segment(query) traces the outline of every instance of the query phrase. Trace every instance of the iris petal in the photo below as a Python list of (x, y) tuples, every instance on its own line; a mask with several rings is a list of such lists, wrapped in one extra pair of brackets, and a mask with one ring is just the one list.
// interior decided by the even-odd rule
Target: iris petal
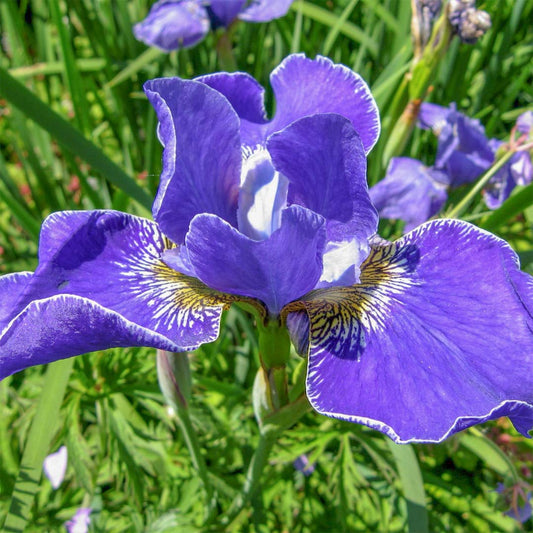
[[(114, 211), (78, 211), (52, 214), (43, 224), (39, 266), (31, 278), (26, 274), (1, 277), (0, 284), (5, 291), (0, 307), (4, 326), (0, 341), (3, 345), (1, 365), (9, 374), (32, 364), (38, 364), (112, 346), (152, 346), (175, 351), (191, 349), (218, 337), (220, 313), (238, 298), (209, 289), (198, 280), (178, 273), (162, 262), (161, 255), (170, 245), (153, 222)], [(118, 333), (113, 337), (113, 327)], [(28, 354), (22, 355), (27, 346)]]
[(270, 80), (276, 99), (276, 114), (268, 127), (267, 134), (279, 131), (291, 123), (303, 117), (320, 113), (337, 113), (349, 119), (360, 137), (366, 153), (370, 151), (379, 137), (380, 127), (378, 110), (369, 88), (361, 77), (343, 65), (335, 64), (327, 58), (320, 56), (313, 60), (307, 58), (302, 54), (293, 54), (287, 58), (272, 72)]
[(159, 118), (159, 135), (164, 148), (161, 181), (153, 207), (154, 218), (165, 234), (176, 243), (182, 243), (192, 218), (198, 213), (214, 213), (235, 226), (241, 163), (241, 145), (239, 131), (239, 119), (227, 100), (221, 94), (202, 83), (174, 78), (149, 80), (143, 87)]
[[(531, 277), (519, 271), (516, 256), (505, 242), (462, 221), (441, 220), (425, 224), (395, 243), (375, 248), (363, 266), (360, 286), (313, 291), (301, 301), (285, 307), (283, 314), (306, 311), (309, 318), (309, 363), (307, 383), (308, 396), (315, 409), (330, 416), (364, 424), (386, 433), (397, 442), (425, 441), (437, 442), (468, 426), (505, 415), (515, 421), (517, 429), (524, 433), (533, 427), (533, 283)], [(306, 330), (300, 325), (295, 333), (301, 335)]]
[(239, 16), (240, 19), (250, 22), (267, 22), (285, 15), (289, 9), (294, 0), (254, 0), (243, 10)]
[(353, 284), (358, 280), (359, 266), (368, 253), (368, 239), (377, 231), (378, 216), (370, 200), (366, 179), (366, 157), (360, 138), (348, 119), (336, 114), (317, 114), (297, 121), (270, 137), (267, 143), (275, 167), (289, 180), (288, 203), (299, 204), (323, 216), (327, 222), (327, 235), (328, 245), (324, 259), (323, 283)]
[(187, 251), (196, 276), (209, 286), (225, 293), (241, 295), (259, 299), (266, 304), (270, 312), (275, 315), (287, 303), (311, 290), (319, 279), (322, 268), (322, 254), (325, 236), (324, 220), (320, 216), (299, 206), (293, 206), (283, 211), (281, 226), (267, 240), (255, 241), (245, 236), (216, 216), (210, 215), (199, 215), (193, 219), (186, 241)]
[(206, 10), (196, 1), (185, 0), (171, 2), (163, 0), (154, 4), (145, 19), (134, 26), (133, 31), (136, 38), (150, 46), (155, 46), (167, 52), (180, 48), (193, 46), (204, 38), (210, 29), (210, 21)]

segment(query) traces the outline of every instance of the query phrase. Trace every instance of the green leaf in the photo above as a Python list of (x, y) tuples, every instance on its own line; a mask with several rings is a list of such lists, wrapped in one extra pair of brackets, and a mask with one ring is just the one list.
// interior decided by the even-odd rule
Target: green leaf
[(145, 190), (140, 187), (129, 175), (110, 159), (95, 145), (88, 140), (75, 128), (38, 98), (22, 84), (14, 78), (4, 69), (0, 67), (0, 92), (11, 103), (18, 108), (27, 116), (47, 131), (74, 154), (82, 158), (112, 183), (149, 210), (152, 200)]
[(419, 533), (429, 533), (429, 525), (426, 507), (426, 497), (421, 473), (417, 457), (411, 445), (399, 445), (390, 440), (386, 440), (396, 462), (398, 472), (403, 488), (404, 495), (407, 503), (408, 521), (408, 531)]
[(23, 531), (28, 523), (33, 502), (38, 489), (41, 477), (43, 460), (49, 452), (49, 447), (59, 419), (59, 412), (73, 365), (73, 358), (58, 361), (49, 365), (46, 372), (41, 398), (27, 438), (17, 480), (12, 494), (10, 508), (2, 531), (13, 533)]

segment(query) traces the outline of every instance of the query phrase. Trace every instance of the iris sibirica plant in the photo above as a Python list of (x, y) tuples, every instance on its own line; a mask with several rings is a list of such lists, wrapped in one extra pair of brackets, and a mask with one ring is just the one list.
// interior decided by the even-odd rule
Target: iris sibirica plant
[(286, 14), (293, 0), (255, 0), (251, 2), (244, 0), (160, 0), (153, 5), (145, 19), (134, 26), (133, 30), (137, 39), (151, 46), (155, 46), (167, 52), (181, 48), (190, 47), (204, 39), (210, 30), (214, 30), (220, 27), (227, 27), (237, 19), (250, 22), (266, 22), (281, 17)]
[(376, 237), (378, 218), (366, 184), (366, 156), (378, 138), (380, 125), (376, 104), (366, 84), (357, 74), (320, 56), (313, 60), (293, 54), (270, 74), (277, 112), (271, 119), (266, 116), (261, 85), (245, 73), (218, 73), (191, 80), (169, 78), (147, 81), (144, 89), (159, 118), (158, 135), (164, 147), (161, 180), (153, 208), (154, 221), (111, 210), (58, 212), (49, 216), (42, 225), (37, 271), (2, 276), (0, 374), (2, 378), (22, 369), (95, 350), (119, 346), (147, 346), (174, 352), (188, 351), (217, 338), (222, 312), (234, 303), (254, 314), (258, 329), (267, 411), (275, 412), (291, 405), (285, 371), (290, 355), (290, 340), (307, 361), (306, 392), (310, 404), (321, 414), (373, 427), (400, 443), (420, 441), (437, 442), (471, 425), (507, 415), (524, 436), (533, 426), (533, 278), (520, 271), (516, 255), (503, 240), (460, 220), (437, 220), (423, 224), (394, 243)]

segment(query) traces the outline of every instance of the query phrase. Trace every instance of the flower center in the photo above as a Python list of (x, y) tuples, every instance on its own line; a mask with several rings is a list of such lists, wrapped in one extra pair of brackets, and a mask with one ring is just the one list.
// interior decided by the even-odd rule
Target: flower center
[(269, 153), (264, 147), (258, 147), (252, 150), (243, 150), (243, 161), (241, 175), (241, 182), (239, 194), (238, 221), (238, 228), (240, 232), (254, 240), (264, 240), (280, 227), (281, 221), (281, 211), (286, 206), (287, 200), (288, 180), (281, 174), (274, 169)]

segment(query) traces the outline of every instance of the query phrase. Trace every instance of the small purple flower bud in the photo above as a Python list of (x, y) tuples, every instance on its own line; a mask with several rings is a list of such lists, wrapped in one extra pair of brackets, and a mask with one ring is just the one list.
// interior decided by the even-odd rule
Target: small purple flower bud
[(295, 469), (301, 472), (306, 476), (310, 476), (315, 470), (315, 465), (310, 463), (306, 454), (302, 454), (292, 463)]
[(487, 30), (491, 27), (491, 21), (490, 16), (487, 12), (475, 9), (475, 0), (450, 0), (449, 5), (449, 20), (455, 32), (464, 43), (471, 44), (475, 44), (480, 37), (485, 34)]

